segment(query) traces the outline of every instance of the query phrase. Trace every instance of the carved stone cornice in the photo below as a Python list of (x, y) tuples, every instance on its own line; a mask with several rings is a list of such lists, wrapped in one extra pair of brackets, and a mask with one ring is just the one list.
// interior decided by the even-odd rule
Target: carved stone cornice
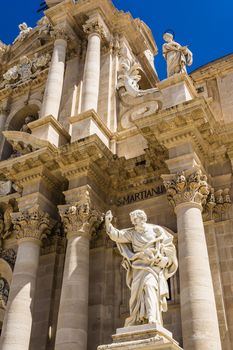
[(75, 236), (83, 236), (91, 240), (92, 235), (94, 234), (96, 229), (100, 224), (103, 220), (102, 214), (95, 209), (91, 206), (90, 196), (88, 190), (84, 190), (80, 198), (79, 202), (75, 203), (72, 205), (59, 206), (59, 210), (63, 224), (65, 233), (68, 239)]
[(17, 238), (19, 242), (29, 240), (38, 241), (36, 242), (40, 243), (44, 237), (45, 239), (49, 233), (50, 234), (51, 230), (54, 225), (54, 221), (50, 218), (49, 214), (44, 212), (37, 205), (25, 211), (11, 214), (12, 220), (16, 234), (16, 238)]
[(182, 172), (177, 174), (165, 175), (162, 176), (167, 193), (168, 199), (171, 205), (175, 208), (179, 205), (185, 203), (195, 203), (201, 206), (203, 206), (206, 202), (207, 197), (209, 193), (209, 188), (206, 175), (202, 174), (201, 170), (197, 169), (192, 169), (194, 170)]

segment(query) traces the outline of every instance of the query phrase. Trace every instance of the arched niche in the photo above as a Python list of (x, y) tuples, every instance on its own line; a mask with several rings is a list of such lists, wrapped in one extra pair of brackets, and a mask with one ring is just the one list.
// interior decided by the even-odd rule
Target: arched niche
[[(6, 125), (5, 126), (5, 130), (9, 130), (20, 131), (25, 122), (25, 118), (28, 116), (32, 116), (36, 119), (38, 119), (39, 115), (40, 108), (41, 106), (39, 101), (31, 101), (31, 103), (30, 104), (18, 106), (18, 108), (13, 109), (7, 119)], [(12, 153), (12, 148), (10, 144), (5, 140), (4, 141), (3, 145), (2, 143), (1, 156), (1, 160), (8, 159)]]
[(23, 125), (26, 117), (31, 115), (35, 117), (37, 119), (39, 116), (39, 110), (40, 108), (37, 103), (36, 105), (35, 103), (33, 104), (29, 104), (16, 111), (12, 111), (7, 120), (7, 126), (6, 124), (7, 130), (12, 130), (19, 131)]

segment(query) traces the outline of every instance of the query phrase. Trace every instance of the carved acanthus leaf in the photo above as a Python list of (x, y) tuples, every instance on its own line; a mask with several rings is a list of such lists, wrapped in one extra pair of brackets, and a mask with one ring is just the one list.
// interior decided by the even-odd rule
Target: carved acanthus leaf
[(14, 229), (17, 235), (17, 239), (33, 239), (41, 241), (44, 238), (50, 233), (55, 223), (50, 217), (48, 213), (43, 212), (37, 205), (23, 212), (12, 213), (11, 215), (13, 224), (14, 224)]
[(83, 26), (83, 28), (84, 32), (88, 35), (95, 33), (101, 36), (102, 39), (106, 38), (107, 35), (104, 27), (102, 23), (97, 19), (95, 20), (87, 21)]
[(62, 220), (65, 234), (69, 237), (75, 235), (82, 235), (91, 238), (99, 224), (103, 221), (103, 216), (96, 210), (91, 207), (90, 201), (87, 196), (87, 199), (81, 202), (79, 202), (71, 206), (64, 206), (60, 207), (60, 213)]
[(230, 208), (232, 207), (232, 201), (230, 195), (230, 190), (229, 188), (225, 188), (224, 190), (220, 189), (216, 191), (212, 188), (211, 187), (210, 191), (209, 195), (208, 195), (205, 207), (204, 206), (203, 217), (204, 221), (211, 220), (220, 221), (228, 219), (229, 213)]
[(143, 96), (154, 93), (158, 93), (157, 94), (159, 98), (161, 95), (158, 88), (153, 88), (145, 90), (141, 90), (138, 83), (141, 79), (139, 72), (141, 68), (141, 67), (138, 63), (132, 62), (127, 58), (122, 56), (120, 64), (120, 68), (118, 76), (118, 82), (117, 89), (119, 90), (124, 87), (125, 92), (120, 91), (120, 95), (124, 96), (128, 94), (129, 95), (133, 97), (138, 97)]
[(164, 185), (167, 191), (167, 196), (170, 204), (174, 207), (182, 203), (189, 202), (193, 202), (202, 205), (206, 204), (206, 200), (209, 193), (209, 188), (206, 175), (202, 174), (201, 170), (195, 170), (191, 174), (186, 172), (182, 172), (175, 175), (163, 175), (162, 177), (164, 181)]

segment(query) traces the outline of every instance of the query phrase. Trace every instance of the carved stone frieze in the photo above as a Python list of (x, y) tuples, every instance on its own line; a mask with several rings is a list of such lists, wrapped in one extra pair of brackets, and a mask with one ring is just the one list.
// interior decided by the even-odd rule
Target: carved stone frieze
[(3, 74), (3, 81), (0, 85), (0, 89), (7, 88), (14, 88), (23, 83), (31, 79), (33, 79), (43, 70), (47, 68), (51, 59), (51, 58), (50, 54), (45, 54), (38, 56), (37, 54), (31, 59), (30, 60), (27, 56), (23, 56), (20, 58), (20, 62), (16, 65), (10, 68), (7, 72)]
[(204, 206), (203, 217), (204, 221), (212, 220), (219, 221), (225, 220), (229, 218), (229, 211), (232, 206), (232, 201), (230, 195), (230, 190), (229, 188), (225, 188), (224, 190), (220, 189), (216, 191), (212, 188), (211, 187), (210, 191), (209, 195), (208, 195), (205, 207)]
[(64, 231), (67, 236), (67, 238), (71, 237), (75, 235), (85, 236), (91, 238), (95, 232), (97, 228), (103, 220), (103, 217), (98, 211), (91, 207), (91, 204), (88, 192), (86, 192), (85, 196), (82, 200), (75, 204), (70, 206), (61, 206), (59, 209), (63, 224), (64, 228)]
[(51, 230), (54, 225), (53, 221), (48, 214), (43, 211), (37, 206), (35, 206), (23, 212), (12, 213), (11, 215), (14, 226), (14, 230), (16, 233), (16, 237), (18, 240), (27, 239), (32, 239), (40, 241), (44, 238), (46, 238), (48, 234), (50, 234)]
[(207, 197), (209, 193), (209, 188), (206, 175), (202, 174), (201, 170), (196, 170), (193, 172), (182, 172), (175, 175), (164, 175), (162, 176), (167, 193), (168, 200), (173, 207), (175, 207), (180, 204), (190, 202), (196, 203), (203, 206), (206, 202)]

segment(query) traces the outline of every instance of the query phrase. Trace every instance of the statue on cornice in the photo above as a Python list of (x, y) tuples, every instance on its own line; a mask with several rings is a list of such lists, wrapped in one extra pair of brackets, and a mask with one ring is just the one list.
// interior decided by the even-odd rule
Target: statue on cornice
[(33, 28), (29, 27), (28, 26), (24, 21), (23, 23), (19, 25), (20, 32), (18, 36), (16, 38), (13, 43), (14, 44), (18, 41), (23, 41), (28, 35), (32, 29)]
[(162, 312), (167, 312), (167, 299), (169, 296), (169, 291), (167, 281), (176, 272), (178, 265), (175, 247), (173, 243), (173, 236), (166, 230), (158, 225), (147, 224), (147, 217), (144, 211), (140, 210), (136, 210), (130, 213), (131, 222), (135, 226), (128, 229), (118, 230), (111, 224), (113, 217), (111, 211), (107, 212), (105, 218), (106, 231), (110, 238), (117, 243), (117, 246), (123, 258), (123, 266), (127, 271), (127, 284), (131, 291), (130, 304), (130, 315), (125, 322), (125, 327), (130, 326), (149, 323), (150, 324), (155, 323), (161, 325), (163, 324), (162, 317)]
[(31, 130), (28, 125), (30, 123), (36, 120), (37, 119), (39, 118), (32, 115), (30, 115), (26, 117), (24, 121), (24, 123), (21, 128), (20, 131), (23, 132), (31, 134)]
[(186, 66), (191, 66), (193, 62), (193, 55), (191, 51), (189, 50), (187, 46), (182, 46), (178, 43), (174, 41), (173, 35), (170, 33), (166, 33), (162, 36), (166, 42), (163, 46), (163, 55), (165, 59), (167, 62), (167, 76), (169, 77), (173, 76), (177, 74), (187, 73)]

